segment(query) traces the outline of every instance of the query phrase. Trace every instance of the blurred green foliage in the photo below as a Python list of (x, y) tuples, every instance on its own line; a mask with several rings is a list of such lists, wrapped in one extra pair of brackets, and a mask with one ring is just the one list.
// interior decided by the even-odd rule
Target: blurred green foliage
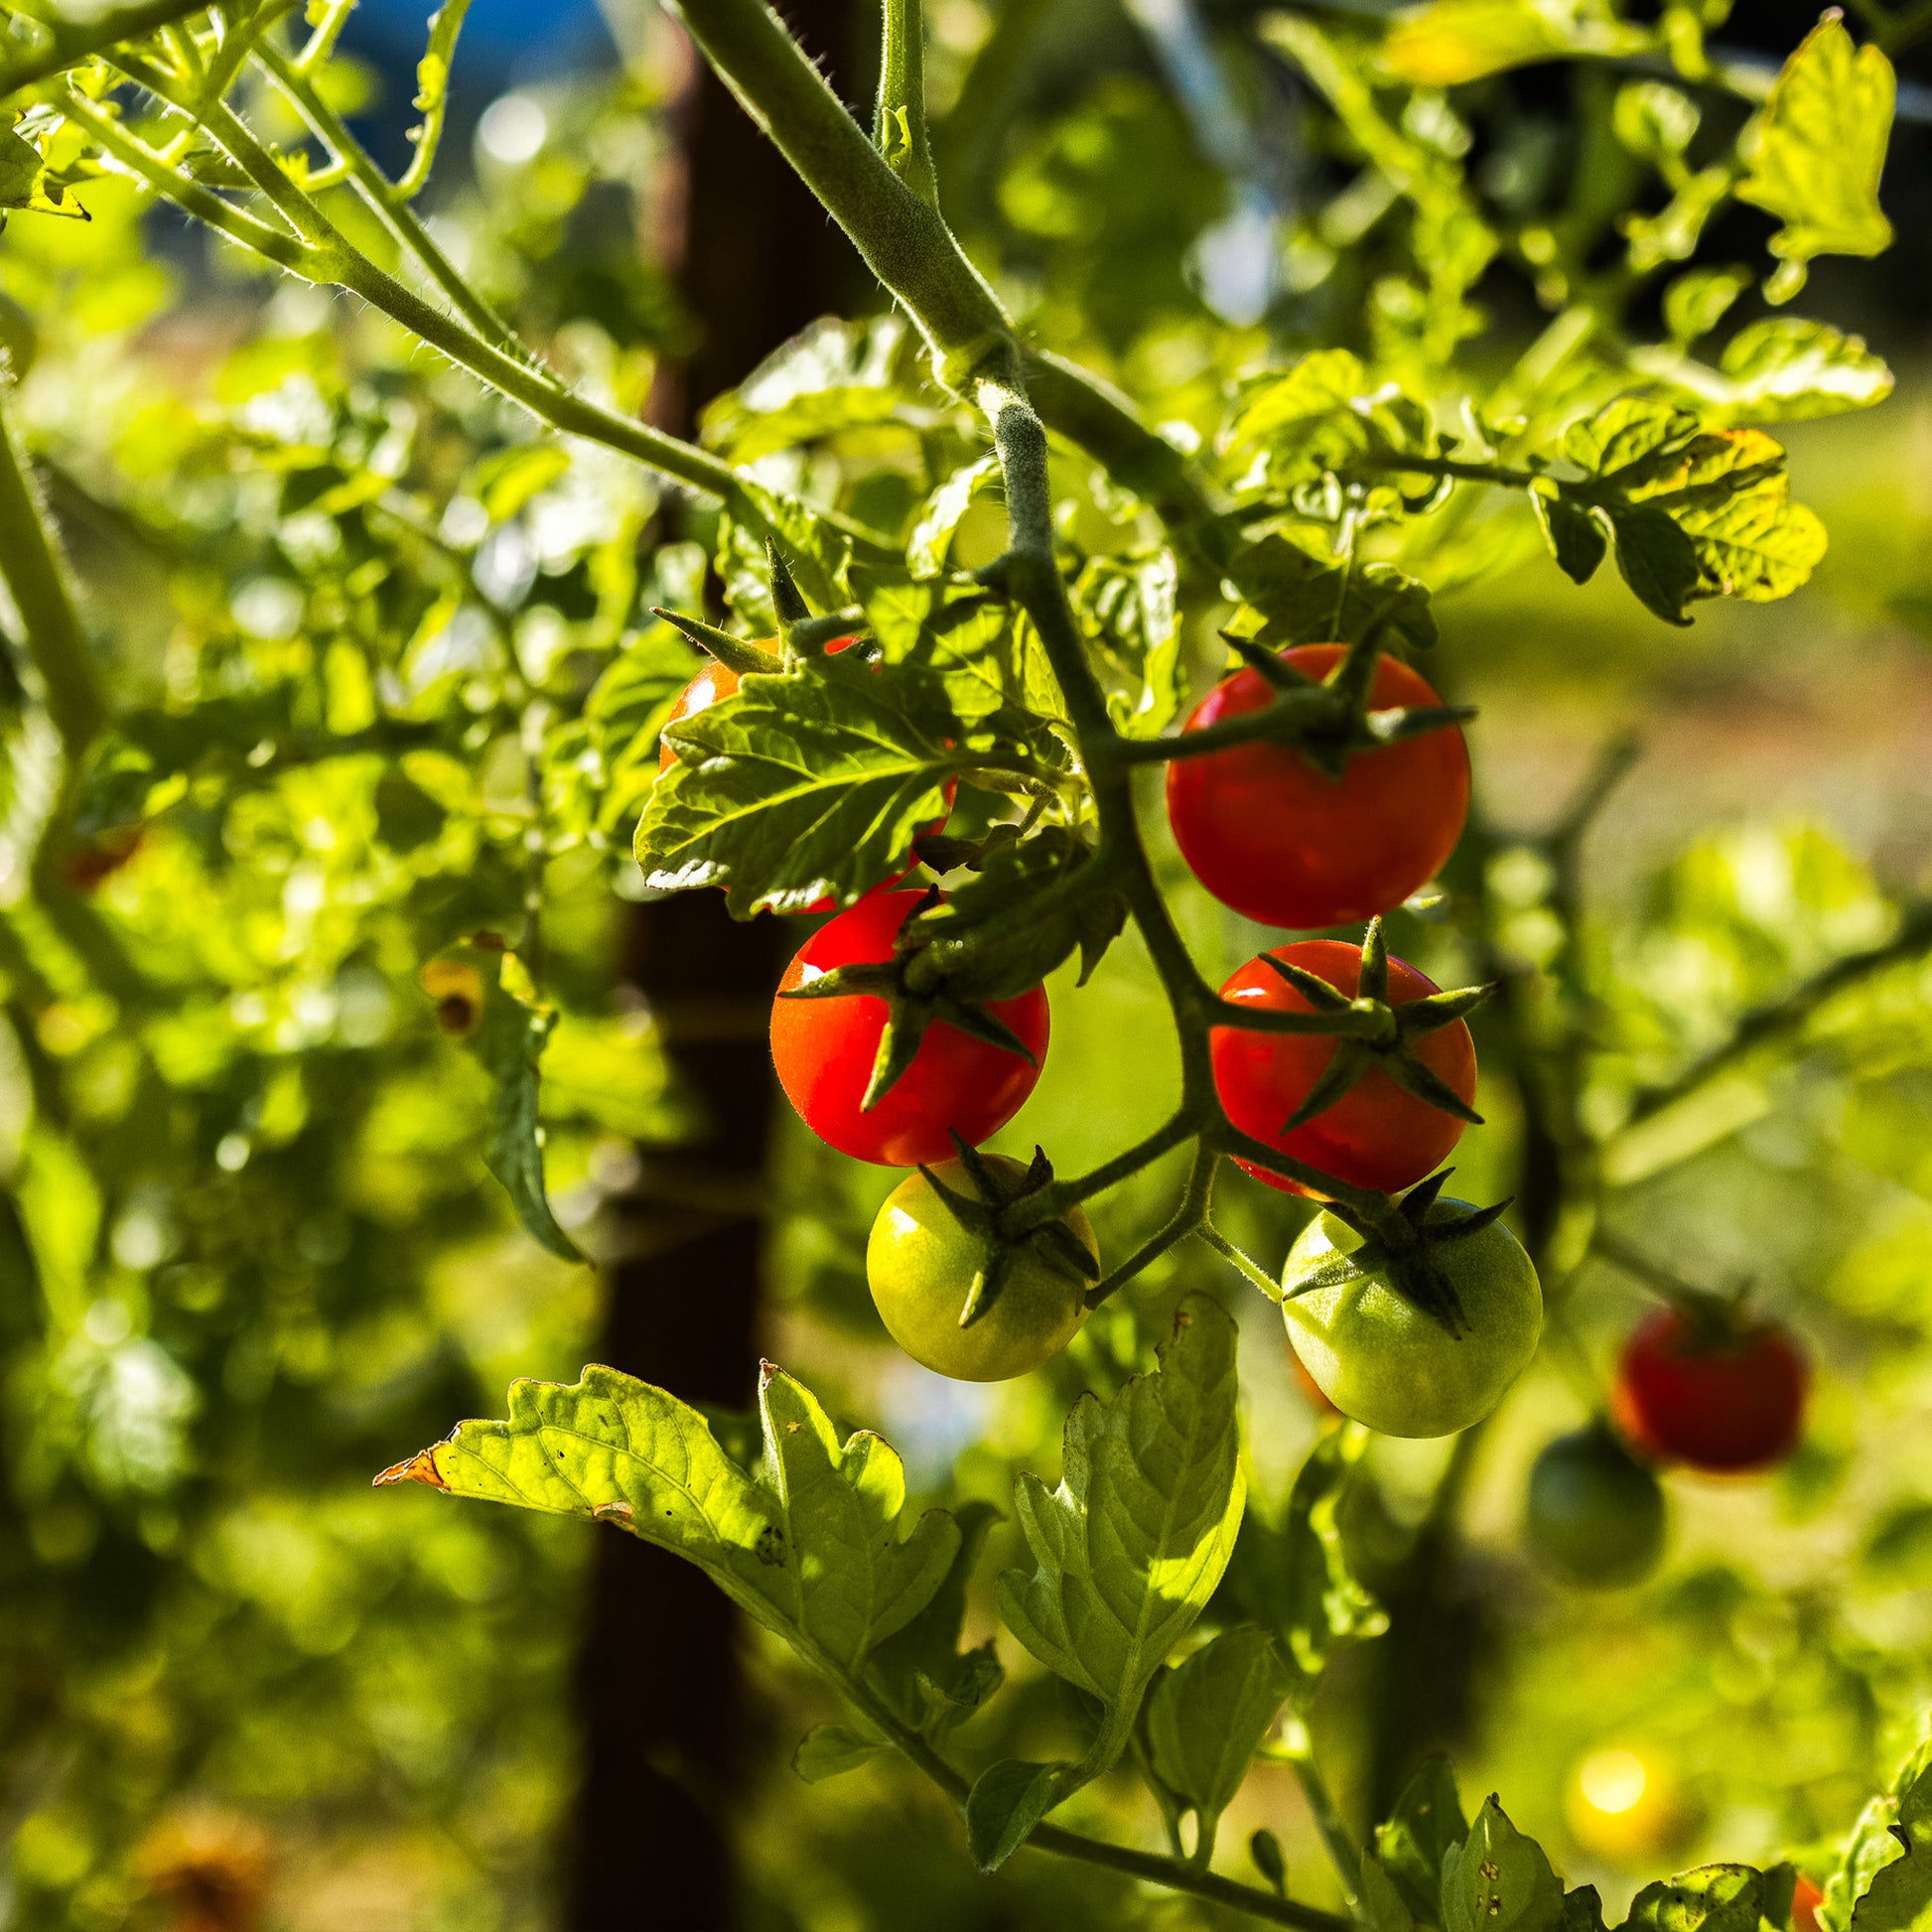
[[(181, 236), (114, 179), (85, 186), (89, 223), (16, 218), (0, 243), (0, 327), (23, 384), (8, 400), (69, 542), (119, 716), (92, 768), (63, 891), (28, 890), (59, 760), (31, 668), (9, 639), (0, 832), (0, 1811), (7, 1928), (167, 1926), (197, 1881), (265, 1904), (271, 1927), (534, 1928), (554, 1921), (551, 1863), (575, 1768), (565, 1690), (588, 1532), (363, 1484), (466, 1414), (494, 1414), (511, 1375), (573, 1376), (593, 1333), (594, 1283), (534, 1245), (484, 1168), (492, 1096), (459, 1009), (464, 941), (507, 940), (546, 1019), (544, 1156), (558, 1219), (597, 1254), (641, 1143), (673, 1143), (689, 1119), (613, 965), (632, 822), (656, 772), (655, 731), (697, 659), (648, 607), (704, 608), (709, 523), (608, 450), (549, 440), (371, 314)], [(1402, 914), (1396, 948), (1446, 984), (1501, 967), (1525, 986), (1524, 1037), (1561, 1002), (1587, 1015), (1586, 1091), (1611, 1230), (1664, 1271), (1752, 1292), (1801, 1332), (1820, 1369), (1806, 1449), (1770, 1482), (1673, 1486), (1673, 1553), (1641, 1591), (1590, 1599), (1533, 1575), (1516, 1537), (1524, 1473), (1539, 1445), (1594, 1407), (1637, 1289), (1599, 1258), (1563, 1277), (1552, 1347), (1482, 1446), (1465, 1507), (1471, 1535), (1438, 1609), (1467, 1677), (1398, 1746), (1456, 1745), (1466, 1793), (1497, 1787), (1575, 1880), (1622, 1894), (1669, 1863), (1795, 1854), (1814, 1871), (1914, 1737), (1932, 1695), (1932, 972), (1907, 960), (1822, 1006), (1792, 1040), (1631, 1131), (1620, 1110), (1812, 972), (1885, 938), (1923, 874), (1927, 472), (1911, 374), (1885, 418), (1791, 437), (1838, 549), (1793, 601), (1667, 631), (1617, 588), (1559, 580), (1524, 505), (1452, 511), (1401, 560), (1440, 593), (1442, 680), (1485, 707), (1473, 741), (1485, 800), (1441, 920)], [(1124, 19), (1053, 55), (1053, 8), (935, 17), (936, 85), (974, 115), (959, 223), (1046, 341), (1105, 363), (1177, 438), (1210, 435), (1231, 376), (1268, 351), (1340, 341), (1425, 383), (1469, 336), (1497, 359), (1527, 336), (1525, 282), (1561, 306), (1645, 166), (1663, 187), (1631, 242), (1677, 262), (1699, 234), (1697, 115), (1578, 68), (1573, 114), (1504, 93), (1477, 177), (1523, 274), (1498, 294), (1457, 175), (1469, 132), (1440, 93), (1395, 129), (1296, 99), (1307, 159), (1266, 325), (1218, 318), (1189, 249), (1230, 196)], [(1167, 1259), (1038, 1376), (994, 1391), (938, 1382), (885, 1343), (859, 1274), (864, 1230), (893, 1176), (847, 1165), (786, 1125), (773, 1191), (771, 1354), (904, 1453), (915, 1499), (1010, 1506), (1016, 1469), (1053, 1476), (1066, 1407), (1143, 1369), (1182, 1293), (1205, 1288), (1238, 1311), (1255, 1507), (1276, 1523), (1318, 1422), (1292, 1376), (1275, 1313), (1191, 1248)], [(631, 247), (664, 138), (647, 78), (545, 90), (533, 154), (493, 157), (440, 210), (474, 280), (595, 397), (633, 413), (691, 325)], [(950, 1822), (888, 1763), (808, 1786), (786, 1767), (795, 1738), (838, 1712), (762, 1638), (753, 1660), (772, 1747), (741, 1810), (756, 1925), (789, 1929), (1214, 1923), (1211, 1912), (1043, 1859), (974, 1876)], [(1173, 1048), (1151, 972), (1129, 937), (1077, 998), (1061, 972), (1050, 1071), (1000, 1147), (1080, 1171), (1162, 1118)], [(709, 434), (764, 477), (899, 531), (976, 446), (882, 394), (907, 351), (883, 324), (813, 390), (880, 388), (878, 421), (831, 432), (715, 412)], [(1374, 1447), (1342, 1533), (1371, 1589), (1400, 1580), (1446, 1451), (1391, 1443)], [(1386, 1687), (1372, 1641), (1339, 1657), (1310, 1717), (1355, 1823), (1387, 1777)], [(1291, 1769), (1261, 1766), (1221, 1823), (1224, 1865), (1260, 1827), (1280, 1834), (1297, 1896), (1336, 1896)], [(1490, 1131), (1464, 1143), (1459, 1187), (1487, 1199), (1513, 1186), (1528, 1125), (1500, 1020), (1479, 1029)], [(1649, 749), (1582, 845), (1582, 910), (1544, 834), (1612, 729), (1628, 723)], [(1055, 1683), (1013, 1652), (1014, 1688), (973, 1733), (989, 1757), (1063, 1751), (1081, 1722)], [(1163, 882), (1212, 978), (1265, 942), (1161, 855)], [(1104, 549), (1136, 513), (1068, 460), (1069, 537)], [(1272, 1263), (1305, 1210), (1233, 1178), (1231, 1223)], [(1110, 1255), (1158, 1225), (1173, 1176), (1158, 1172), (1095, 1212)], [(1122, 1772), (1082, 1793), (1073, 1822), (1153, 1836), (1153, 1800)], [(1587, 1773), (1606, 1750), (1639, 1763), (1638, 1800), (1605, 1810)], [(994, 506), (973, 499), (958, 520), (958, 555), (991, 554)], [(1248, 96), (1282, 85), (1277, 64), (1235, 36)], [(1205, 612), (1181, 638), (1182, 671), (1209, 665)], [(1023, 1558), (1005, 1521), (982, 1577)]]

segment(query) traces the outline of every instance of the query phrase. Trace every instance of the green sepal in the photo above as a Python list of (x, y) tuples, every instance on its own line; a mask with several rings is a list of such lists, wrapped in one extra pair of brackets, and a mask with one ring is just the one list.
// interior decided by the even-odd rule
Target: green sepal
[(1381, 1035), (1340, 1036), (1326, 1066), (1279, 1131), (1284, 1136), (1313, 1119), (1341, 1100), (1369, 1070), (1378, 1069), (1407, 1093), (1466, 1124), (1482, 1125), (1482, 1117), (1449, 1088), (1415, 1052), (1413, 1042), (1457, 1021), (1491, 995), (1494, 985), (1439, 993), (1392, 1009), (1388, 1004), (1389, 962), (1381, 917), (1370, 920), (1362, 947), (1356, 997), (1352, 1000), (1309, 970), (1266, 951), (1259, 956), (1319, 1013), (1373, 1012), (1384, 1026)]
[(693, 643), (740, 676), (771, 673), (781, 669), (781, 659), (777, 654), (691, 616), (668, 608), (652, 607), (652, 615), (673, 627)]
[(780, 624), (786, 631), (810, 618), (812, 614), (797, 586), (774, 538), (766, 536), (764, 547), (768, 566), (770, 597)]

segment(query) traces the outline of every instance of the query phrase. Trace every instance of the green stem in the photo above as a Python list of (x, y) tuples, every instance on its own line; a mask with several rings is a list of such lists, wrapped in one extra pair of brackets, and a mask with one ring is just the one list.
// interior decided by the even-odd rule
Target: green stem
[(1271, 1300), (1279, 1304), (1285, 1298), (1281, 1284), (1225, 1235), (1209, 1220), (1205, 1220), (1195, 1231), (1198, 1236), (1225, 1259), (1253, 1286)]
[(51, 36), (50, 45), (0, 64), (0, 98), (66, 70), (111, 47), (142, 36), (206, 10), (208, 0), (147, 0), (142, 4), (115, 9), (79, 21), (39, 24)]
[(1185, 1113), (1178, 1113), (1139, 1142), (1087, 1173), (1068, 1181), (1052, 1183), (1016, 1201), (1002, 1218), (1002, 1230), (1016, 1235), (1063, 1214), (1067, 1208), (1105, 1191), (1147, 1168), (1196, 1133), (1195, 1126)]
[(827, 82), (763, 0), (685, 0), (675, 8), (700, 50), (856, 246), (875, 276), (915, 318), (933, 350), (936, 372), (947, 386), (963, 391), (976, 368), (1012, 341), (1012, 324), (992, 290), (961, 252), (937, 211), (907, 187), (834, 94)]
[[(1190, 1865), (1182, 1860), (1112, 1844), (1043, 1822), (1031, 1833), (1024, 1847), (1126, 1872), (1146, 1881), (1214, 1901), (1266, 1921), (1298, 1928), (1303, 1932), (1354, 1932), (1348, 1919)], [(971, 1789), (970, 1782), (915, 1730), (901, 1723), (861, 1684), (832, 1671), (841, 1691), (868, 1721), (963, 1811)]]
[(936, 210), (938, 206), (936, 177), (929, 144), (923, 83), (923, 30), (921, 0), (884, 0), (881, 72), (873, 135), (874, 143), (899, 180), (918, 199)]
[(1204, 1226), (1211, 1207), (1212, 1189), (1219, 1157), (1204, 1137), (1197, 1140), (1193, 1164), (1181, 1198), (1170, 1220), (1127, 1259), (1088, 1290), (1085, 1299), (1088, 1310), (1097, 1308), (1170, 1249)]
[(69, 772), (73, 774), (108, 716), (66, 570), (4, 408), (0, 406), (0, 571), (21, 620), (27, 649), (45, 688), (48, 712), (60, 736)]
[[(176, 173), (165, 160), (92, 103), (70, 93), (67, 110), (87, 125), (101, 143), (186, 211), (308, 280), (336, 284), (361, 297), (425, 343), (558, 430), (612, 448), (705, 493), (725, 500), (738, 520), (759, 535), (777, 535), (757, 496), (729, 465), (707, 452), (577, 395), (547, 370), (490, 343), (411, 292), (354, 248), (286, 174), (231, 110), (218, 103), (200, 112), (201, 123), (250, 176), (293, 232), (273, 228)], [(814, 508), (810, 513), (852, 539), (856, 553), (874, 561), (895, 561), (898, 553), (848, 519)], [(131, 60), (120, 63), (132, 76), (189, 114), (195, 103), (174, 99), (175, 82), (157, 70)], [(794, 564), (823, 602), (837, 603), (813, 558), (794, 550)]]
[(408, 204), (401, 185), (389, 183), (364, 148), (322, 97), (313, 80), (284, 50), (264, 41), (254, 54), (315, 134), (322, 139), (347, 171), (348, 185), (400, 247), (414, 255), (464, 320), (487, 343), (526, 361), (533, 359), (501, 318), (467, 282)]
[(1279, 738), (1287, 727), (1331, 723), (1338, 716), (1335, 696), (1324, 687), (1316, 686), (1308, 689), (1278, 691), (1264, 707), (1174, 736), (1153, 739), (1123, 740), (1117, 756), (1127, 763), (1173, 762), (1203, 757), (1240, 745)]
[(1361, 1871), (1359, 1855), (1307, 1742), (1305, 1725), (1302, 1746), (1290, 1753), (1290, 1759), (1315, 1823), (1351, 1902), (1361, 1897)]

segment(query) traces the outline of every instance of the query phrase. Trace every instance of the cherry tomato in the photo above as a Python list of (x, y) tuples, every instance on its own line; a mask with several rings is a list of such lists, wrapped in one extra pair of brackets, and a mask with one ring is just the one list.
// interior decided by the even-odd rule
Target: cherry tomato
[(1818, 1910), (1823, 1901), (1823, 1890), (1813, 1879), (1801, 1873), (1795, 1881), (1790, 1920), (1792, 1932), (1819, 1932)]
[(1807, 1358), (1787, 1330), (1773, 1322), (1747, 1322), (1729, 1336), (1709, 1337), (1681, 1311), (1669, 1307), (1653, 1312), (1633, 1333), (1622, 1356), (1611, 1403), (1615, 1421), (1634, 1448), (1657, 1460), (1715, 1473), (1739, 1473), (1763, 1469), (1789, 1456), (1800, 1439), (1809, 1377)]
[(1035, 1086), (1049, 1038), (1048, 1001), (1043, 987), (987, 1006), (1031, 1049), (1035, 1062), (934, 1020), (908, 1068), (869, 1112), (861, 1109), (889, 1012), (885, 999), (869, 995), (794, 1001), (781, 995), (843, 965), (890, 961), (898, 927), (926, 897), (913, 891), (875, 891), (826, 923), (800, 948), (783, 976), (771, 1019), (771, 1048), (780, 1082), (798, 1115), (823, 1141), (855, 1158), (882, 1165), (907, 1167), (944, 1161), (954, 1154), (949, 1129), (976, 1147), (1013, 1117)]
[[(965, 1229), (921, 1172), (901, 1181), (880, 1209), (867, 1245), (867, 1273), (874, 1301), (889, 1331), (908, 1356), (940, 1374), (966, 1381), (1000, 1381), (1026, 1373), (1059, 1353), (1086, 1318), (1085, 1281), (1029, 1244), (1010, 1253), (996, 1296), (965, 1328), (958, 1321), (975, 1279), (993, 1258), (988, 1240)], [(940, 1182), (971, 1199), (975, 1187), (962, 1163), (952, 1160), (931, 1169)], [(1062, 1219), (1084, 1247), (1097, 1254), (1090, 1222), (1077, 1204)], [(1022, 1163), (993, 1155), (986, 1162), (1003, 1180), (1016, 1184), (1028, 1172)]]
[[(1400, 1088), (1381, 1068), (1371, 1067), (1340, 1099), (1290, 1133), (1280, 1131), (1325, 1070), (1337, 1047), (1333, 1036), (1266, 1034), (1231, 1028), (1213, 1029), (1210, 1040), (1215, 1084), (1231, 1123), (1260, 1141), (1351, 1184), (1395, 1192), (1414, 1184), (1441, 1165), (1464, 1131), (1462, 1121)], [(1473, 1100), (1477, 1063), (1467, 1026), (1458, 1020), (1417, 1040), (1416, 1055), (1466, 1104)], [(1232, 1003), (1280, 1012), (1311, 1012), (1309, 1000), (1257, 956), (1228, 979), (1221, 995)], [(1360, 949), (1336, 940), (1309, 940), (1274, 949), (1274, 956), (1310, 971), (1352, 998), (1358, 988)], [(1393, 956), (1389, 962), (1389, 1003), (1398, 1006), (1439, 991), (1429, 979)], [(1239, 1165), (1271, 1186), (1306, 1195), (1312, 1190), (1243, 1160)]]
[[(1219, 900), (1261, 923), (1306, 930), (1363, 920), (1398, 905), (1436, 874), (1457, 844), (1469, 800), (1469, 765), (1462, 732), (1452, 725), (1399, 744), (1349, 755), (1340, 780), (1330, 779), (1290, 747), (1257, 742), (1169, 763), (1167, 804), (1176, 844), (1197, 878)], [(1274, 692), (1260, 672), (1245, 667), (1220, 683), (1196, 708), (1184, 729), (1194, 730), (1262, 708)], [(1369, 700), (1373, 709), (1437, 705), (1441, 699), (1417, 673), (1386, 655), (1378, 660)], [(1345, 646), (1329, 643), (1298, 646), (1283, 653), (1289, 663), (1319, 679), (1345, 656)]]
[(1667, 1510), (1661, 1485), (1651, 1469), (1631, 1455), (1611, 1430), (1599, 1424), (1551, 1441), (1536, 1458), (1529, 1481), (1525, 1528), (1530, 1546), (1554, 1569), (1577, 1584), (1612, 1586), (1636, 1582), (1653, 1569), (1663, 1549)]
[[(1456, 1335), (1406, 1298), (1382, 1270), (1370, 1270), (1335, 1286), (1297, 1292), (1302, 1274), (1361, 1246), (1361, 1236), (1325, 1211), (1297, 1238), (1284, 1267), (1284, 1315), (1291, 1343), (1318, 1387), (1340, 1412), (1385, 1435), (1420, 1439), (1456, 1433), (1489, 1414), (1534, 1355), (1542, 1327), (1541, 1284), (1525, 1250), (1498, 1222), (1438, 1250), (1439, 1265), (1459, 1298), (1466, 1326)], [(1432, 1204), (1429, 1221), (1470, 1214), (1469, 1204), (1444, 1198)]]

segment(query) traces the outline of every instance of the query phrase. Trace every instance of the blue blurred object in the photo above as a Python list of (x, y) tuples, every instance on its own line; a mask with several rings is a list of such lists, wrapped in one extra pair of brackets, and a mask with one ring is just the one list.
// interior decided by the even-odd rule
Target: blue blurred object
[[(618, 53), (597, 0), (473, 0), (459, 42), (452, 85), (448, 134), (439, 173), (454, 172), (467, 165), (469, 139), (484, 106), (507, 88), (570, 74), (597, 71), (615, 64)], [(344, 47), (379, 70), (383, 80), (376, 103), (354, 122), (355, 131), (385, 167), (398, 171), (408, 163), (407, 129), (414, 124), (415, 69), (427, 40), (430, 7), (421, 0), (362, 0), (342, 40)]]

